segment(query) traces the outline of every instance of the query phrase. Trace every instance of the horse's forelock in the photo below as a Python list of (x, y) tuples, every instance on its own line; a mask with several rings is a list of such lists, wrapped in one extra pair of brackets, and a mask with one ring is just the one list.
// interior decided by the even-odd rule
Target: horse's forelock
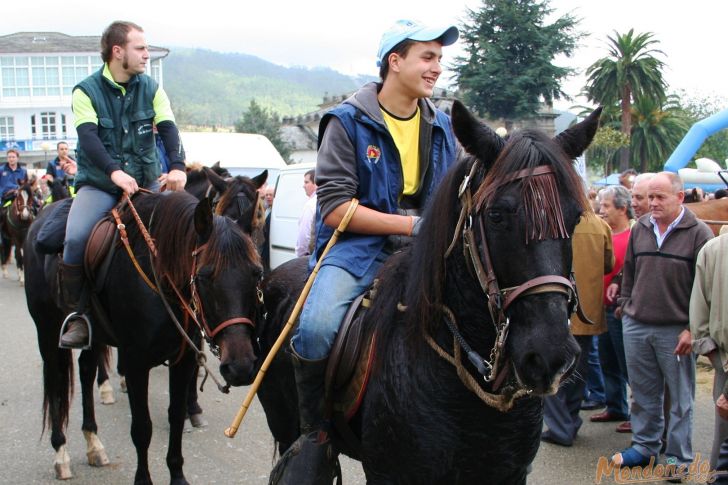
[[(541, 165), (550, 165), (554, 170), (554, 177), (557, 185), (567, 197), (574, 200), (582, 211), (588, 209), (588, 204), (581, 179), (577, 173), (572, 162), (557, 143), (542, 132), (534, 130), (523, 130), (514, 133), (509, 139), (507, 143), (474, 196), (475, 206), (479, 210), (491, 203), (506, 186), (509, 175), (524, 169), (533, 169)], [(529, 177), (523, 180), (523, 185), (528, 187), (533, 177)]]
[(232, 221), (222, 216), (215, 216), (213, 220), (214, 228), (204, 250), (201, 252), (199, 266), (210, 266), (212, 270), (212, 278), (217, 277), (224, 269), (254, 266), (261, 266), (261, 260), (253, 241)]

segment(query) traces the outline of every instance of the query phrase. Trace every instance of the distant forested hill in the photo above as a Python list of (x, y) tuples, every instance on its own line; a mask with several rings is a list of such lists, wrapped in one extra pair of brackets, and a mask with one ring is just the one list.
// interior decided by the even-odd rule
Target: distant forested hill
[(172, 48), (170, 54), (164, 61), (164, 87), (170, 98), (180, 125), (203, 125), (230, 126), (246, 111), (252, 99), (262, 106), (270, 109), (282, 116), (298, 115), (317, 109), (324, 95), (339, 95), (353, 91), (371, 78), (347, 76), (328, 68), (283, 67), (254, 56), (236, 53), (223, 53), (200, 49)]

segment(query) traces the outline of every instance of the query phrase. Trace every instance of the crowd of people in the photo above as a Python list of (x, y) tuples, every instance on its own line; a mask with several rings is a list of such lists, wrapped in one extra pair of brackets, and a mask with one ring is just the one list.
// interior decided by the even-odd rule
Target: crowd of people
[[(715, 368), (714, 397), (716, 404), (715, 433), (711, 456), (711, 466), (720, 471), (728, 470), (728, 388), (726, 376), (728, 364), (728, 286), (725, 282), (727, 235), (714, 238), (711, 229), (685, 206), (685, 191), (678, 175), (670, 172), (638, 174), (632, 170), (620, 176), (620, 185), (590, 191), (594, 212), (602, 218), (603, 226), (596, 223), (594, 214), (584, 215), (574, 234), (574, 271), (581, 303), (594, 325), (584, 325), (576, 316), (572, 321), (572, 332), (583, 351), (576, 368), (578, 377), (565, 384), (557, 394), (546, 398), (543, 441), (563, 446), (572, 446), (582, 422), (578, 412), (583, 409), (603, 409), (589, 418), (593, 423), (617, 422), (616, 432), (631, 433), (631, 445), (611, 455), (614, 465), (633, 467), (659, 463), (660, 454), (664, 454), (664, 463), (678, 469), (685, 464), (683, 475), (673, 475), (670, 481), (680, 482), (694, 458), (692, 439), (693, 410), (696, 382), (696, 356), (706, 354)], [(588, 365), (593, 333), (597, 335), (598, 365)], [(728, 478), (718, 474), (718, 483), (728, 483)]]

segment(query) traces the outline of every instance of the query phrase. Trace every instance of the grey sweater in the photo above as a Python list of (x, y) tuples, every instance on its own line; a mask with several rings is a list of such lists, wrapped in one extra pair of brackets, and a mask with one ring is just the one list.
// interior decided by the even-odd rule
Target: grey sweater
[(668, 235), (659, 250), (649, 214), (642, 216), (632, 229), (625, 257), (620, 297), (618, 301), (624, 313), (639, 322), (656, 325), (689, 325), (689, 302), (695, 271), (696, 258), (699, 251), (708, 240), (712, 238), (713, 234), (706, 224), (696, 218), (689, 209), (685, 208), (685, 213), (682, 219)]

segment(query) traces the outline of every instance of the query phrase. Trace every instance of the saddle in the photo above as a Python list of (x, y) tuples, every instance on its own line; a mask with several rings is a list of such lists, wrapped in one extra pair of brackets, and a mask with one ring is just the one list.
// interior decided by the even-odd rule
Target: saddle
[[(88, 240), (84, 256), (84, 265), (86, 274), (89, 280), (95, 283), (96, 288), (105, 280), (105, 263), (113, 253), (109, 250), (118, 242), (118, 233), (116, 229), (116, 225), (111, 216), (106, 216), (95, 225)], [(69, 198), (60, 201), (47, 209), (52, 211), (48, 216), (39, 230), (34, 244), (37, 252), (54, 256), (62, 252), (68, 216), (73, 200)]]
[(354, 456), (361, 456), (361, 440), (352, 430), (349, 423), (360, 407), (369, 379), (375, 359), (375, 334), (363, 324), (367, 309), (370, 305), (374, 289), (356, 298), (349, 307), (336, 338), (329, 359), (325, 376), (327, 414), (331, 416), (336, 431), (348, 453)]

